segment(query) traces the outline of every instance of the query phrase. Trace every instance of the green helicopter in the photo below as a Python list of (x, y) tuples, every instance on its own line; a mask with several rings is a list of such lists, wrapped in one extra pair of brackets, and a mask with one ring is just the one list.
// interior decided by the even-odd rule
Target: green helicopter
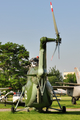
[[(16, 107), (20, 106), (24, 106), (27, 110), (28, 112), (29, 110), (29, 108), (35, 108), (37, 110), (42, 111), (45, 107), (47, 112), (50, 107), (50, 109), (54, 109), (55, 108), (51, 108), (52, 102), (54, 101), (53, 97), (54, 97), (57, 99), (54, 99), (58, 102), (60, 109), (55, 109), (63, 112), (66, 112), (66, 108), (65, 106), (61, 107), (61, 106), (58, 99), (57, 98), (56, 95), (53, 88), (48, 80), (48, 76), (53, 76), (49, 74), (47, 74), (46, 56), (46, 46), (47, 42), (54, 42), (56, 43), (56, 47), (54, 53), (53, 52), (53, 56), (56, 50), (58, 46), (58, 49), (61, 42), (61, 38), (60, 38), (56, 23), (53, 10), (52, 5), (52, 3), (50, 2), (52, 14), (53, 16), (54, 26), (57, 38), (56, 39), (44, 37), (43, 36), (40, 40), (40, 45), (39, 58), (38, 56), (34, 58), (33, 58), (30, 60), (31, 64), (29, 68), (29, 70), (27, 76), (27, 81), (26, 85), (22, 87), (22, 92), (20, 96), (20, 97), (16, 103), (12, 103), (12, 104), (16, 104), (15, 109), (13, 106), (11, 109), (12, 112), (20, 111), (16, 109), (18, 108)], [(24, 96), (25, 100), (24, 102), (21, 102), (21, 98), (23, 94), (24, 92)], [(8, 103), (10, 102), (6, 102), (6, 104)]]

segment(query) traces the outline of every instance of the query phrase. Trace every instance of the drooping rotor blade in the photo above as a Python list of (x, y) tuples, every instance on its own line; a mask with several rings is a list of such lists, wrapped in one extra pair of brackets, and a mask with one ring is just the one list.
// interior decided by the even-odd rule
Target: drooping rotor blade
[(50, 2), (51, 9), (53, 18), (54, 26), (56, 34), (57, 35), (59, 35), (56, 23), (54, 14), (52, 4), (52, 2)]
[(58, 57), (60, 60), (60, 46), (58, 42)]
[(57, 48), (57, 44), (54, 51), (54, 52), (52, 56), (51, 60), (52, 62), (52, 60)]

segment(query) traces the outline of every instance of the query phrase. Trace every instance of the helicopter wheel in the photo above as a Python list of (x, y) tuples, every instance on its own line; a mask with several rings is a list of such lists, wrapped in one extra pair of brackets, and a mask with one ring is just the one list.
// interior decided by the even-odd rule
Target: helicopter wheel
[(16, 112), (15, 111), (14, 107), (12, 107), (11, 110), (12, 113)]
[(30, 112), (29, 108), (28, 110), (27, 108), (27, 112)]
[(6, 102), (5, 105), (3, 106), (6, 106)]
[(46, 108), (46, 112), (48, 112), (48, 108)]
[(64, 113), (66, 113), (66, 108), (67, 107), (63, 106), (62, 111)]
[(75, 97), (72, 97), (72, 104), (76, 104), (76, 100)]
[(42, 108), (41, 108), (37, 110), (41, 113), (43, 113), (43, 112)]

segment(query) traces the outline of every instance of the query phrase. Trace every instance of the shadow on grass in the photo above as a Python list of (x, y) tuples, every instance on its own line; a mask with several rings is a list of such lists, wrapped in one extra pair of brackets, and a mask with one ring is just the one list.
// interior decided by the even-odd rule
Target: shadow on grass
[(64, 114), (75, 115), (80, 115), (80, 111), (67, 111), (66, 113), (55, 111), (51, 111), (45, 112), (45, 111), (42, 113), (47, 114), (62, 114), (66, 115)]
[(47, 111), (49, 112), (44, 111), (40, 112), (36, 111), (29, 111), (31, 112), (21, 111), (23, 112), (19, 111), (21, 112), (16, 112), (11, 114), (62, 114), (67, 115), (65, 114), (70, 115), (80, 115), (80, 111), (67, 111), (66, 113), (55, 111)]

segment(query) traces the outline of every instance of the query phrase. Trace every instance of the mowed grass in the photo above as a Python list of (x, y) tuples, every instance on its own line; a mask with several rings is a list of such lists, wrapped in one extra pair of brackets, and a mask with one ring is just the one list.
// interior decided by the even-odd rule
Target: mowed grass
[[(40, 113), (36, 111), (33, 111), (33, 110), (29, 112), (23, 111), (12, 113), (10, 111), (4, 112), (0, 112), (0, 120), (79, 120), (80, 118), (80, 111), (70, 111), (72, 112), (69, 111), (65, 113), (60, 112), (56, 111), (51, 112), (47, 113), (43, 112), (45, 113)], [(80, 108), (80, 100), (79, 102), (78, 100), (76, 105), (72, 105), (71, 101), (71, 97), (67, 96), (62, 96), (58, 98), (61, 98), (60, 104), (62, 105), (60, 106), (66, 106), (66, 108)], [(11, 106), (9, 105), (5, 106), (1, 104), (0, 106), (0, 110), (2, 108), (11, 108)], [(54, 108), (59, 108), (57, 103), (55, 100), (52, 105)]]
[(13, 114), (14, 113), (8, 112), (0, 112), (0, 120), (79, 120), (80, 118), (80, 112), (66, 112), (65, 114), (58, 112), (45, 113), (41, 113), (34, 111), (32, 111), (28, 113), (25, 111), (21, 112), (17, 112)]
[[(74, 108), (72, 109), (76, 108), (80, 108), (80, 100), (76, 101), (76, 104), (72, 104), (71, 99), (73, 99), (69, 96), (65, 96), (67, 95), (59, 97), (57, 97), (62, 99), (59, 101), (61, 105), (62, 106), (66, 106), (66, 108)], [(58, 105), (57, 101), (54, 101), (52, 105), (52, 107), (56, 108), (57, 107), (58, 109)]]

